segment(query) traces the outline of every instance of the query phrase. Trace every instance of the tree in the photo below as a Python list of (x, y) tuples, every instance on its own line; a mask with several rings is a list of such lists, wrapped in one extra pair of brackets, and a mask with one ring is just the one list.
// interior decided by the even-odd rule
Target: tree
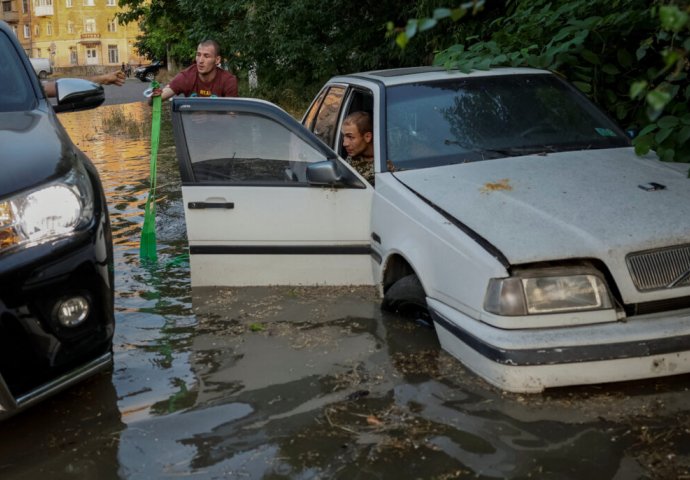
[[(690, 8), (686, 0), (509, 0), (490, 18), (468, 18), (459, 25), (461, 41), (441, 50), (435, 57), (436, 64), (465, 71), (501, 66), (523, 66), (547, 69), (562, 74), (611, 114), (625, 127), (640, 132), (634, 142), (636, 151), (641, 154), (653, 149), (663, 160), (690, 161), (690, 84), (688, 80), (690, 41)], [(405, 45), (421, 28), (398, 32), (398, 44)], [(449, 17), (446, 9), (434, 12), (430, 19), (437, 20)], [(429, 17), (415, 20), (418, 26), (428, 26)]]
[(309, 99), (326, 78), (339, 73), (431, 63), (433, 56), (429, 54), (441, 46), (438, 42), (446, 32), (442, 27), (431, 35), (402, 51), (396, 47), (393, 39), (386, 39), (386, 24), (392, 12), (398, 12), (397, 22), (413, 16), (426, 15), (442, 4), (444, 0), (424, 0), (401, 4), (396, 0), (362, 0), (355, 9), (350, 1), (342, 0), (323, 1), (317, 0), (209, 0), (202, 2), (187, 0), (120, 0), (120, 5), (127, 9), (119, 18), (124, 22), (139, 21), (143, 32), (138, 44), (141, 50), (153, 56), (160, 56), (169, 48), (173, 56), (182, 62), (191, 61), (197, 42), (212, 37), (220, 43), (225, 57), (236, 72), (242, 74), (254, 66), (261, 82), (276, 97), (289, 90), (297, 96)]

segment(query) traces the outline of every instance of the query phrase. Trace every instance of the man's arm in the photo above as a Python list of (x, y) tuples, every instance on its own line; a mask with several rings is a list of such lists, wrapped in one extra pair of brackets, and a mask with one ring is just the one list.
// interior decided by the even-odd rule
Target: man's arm
[[(125, 81), (125, 75), (121, 70), (109, 73), (85, 78), (90, 81), (104, 85), (109, 85), (113, 84), (121, 87)], [(43, 82), (44, 91), (48, 97), (55, 97), (57, 94), (56, 81), (54, 80)]]
[(109, 73), (90, 77), (86, 79), (103, 85), (113, 85), (121, 86), (125, 83), (126, 77), (124, 72), (120, 70)]
[(166, 85), (165, 87), (153, 90), (151, 95), (148, 99), (148, 105), (152, 105), (153, 101), (153, 97), (160, 96), (162, 101), (165, 101), (174, 96), (175, 92), (171, 89), (169, 85)]

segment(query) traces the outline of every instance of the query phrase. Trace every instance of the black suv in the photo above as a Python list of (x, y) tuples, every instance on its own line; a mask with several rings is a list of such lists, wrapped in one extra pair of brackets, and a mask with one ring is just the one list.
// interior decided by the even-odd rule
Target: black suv
[(113, 292), (113, 255), (111, 233), (105, 198), (96, 168), (72, 142), (54, 112), (97, 107), (104, 101), (103, 87), (88, 81), (77, 79), (57, 79), (56, 106), (51, 106), (35, 72), (13, 33), (5, 22), (0, 21), (0, 177), (0, 419), (5, 418), (101, 370), (111, 368), (114, 325)]
[(165, 67), (165, 63), (160, 60), (156, 60), (149, 65), (137, 67), (134, 71), (135, 77), (139, 79), (143, 82), (149, 82), (153, 81), (155, 77), (158, 73), (160, 69)]

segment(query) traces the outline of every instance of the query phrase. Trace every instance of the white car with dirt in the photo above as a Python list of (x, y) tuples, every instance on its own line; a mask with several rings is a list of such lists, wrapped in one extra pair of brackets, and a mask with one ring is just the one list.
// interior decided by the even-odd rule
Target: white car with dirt
[[(500, 69), (463, 74), (429, 67), (371, 72), (335, 77), (321, 90), (300, 124), (275, 105), (256, 99), (173, 99), (173, 117), (190, 248), (193, 285), (371, 284), (380, 286), (384, 307), (407, 315), (431, 317), (443, 348), (488, 382), (511, 392), (537, 392), (549, 387), (638, 379), (690, 372), (690, 185), (687, 172), (654, 159), (636, 156), (625, 133), (573, 87), (549, 72), (527, 69)], [(343, 159), (341, 126), (345, 116), (357, 110), (373, 114), (375, 188)]]

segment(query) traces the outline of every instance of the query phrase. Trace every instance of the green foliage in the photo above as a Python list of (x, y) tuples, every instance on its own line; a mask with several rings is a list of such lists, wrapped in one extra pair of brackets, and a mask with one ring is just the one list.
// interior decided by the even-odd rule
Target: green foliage
[(447, 31), (442, 27), (403, 51), (396, 47), (394, 37), (387, 37), (386, 23), (395, 11), (398, 16), (393, 22), (401, 23), (403, 19), (427, 15), (446, 0), (422, 0), (400, 4), (397, 0), (364, 0), (356, 5), (344, 0), (322, 1), (318, 0), (209, 0), (202, 2), (189, 0), (119, 0), (126, 12), (119, 18), (123, 21), (139, 21), (144, 33), (138, 44), (139, 48), (151, 56), (161, 56), (168, 50), (172, 56), (183, 64), (189, 63), (193, 58), (196, 45), (201, 39), (212, 38), (219, 42), (231, 69), (242, 78), (246, 78), (250, 68), (255, 68), (263, 94), (278, 98), (285, 93), (296, 99), (311, 98), (324, 80), (335, 74), (430, 63), (432, 58), (429, 53), (440, 47), (437, 41)]
[(391, 21), (387, 22), (388, 36), (394, 35), (396, 44), (401, 48), (405, 48), (413, 37), (419, 32), (423, 32), (431, 29), (437, 26), (439, 21), (446, 19), (457, 21), (464, 17), (470, 11), (475, 15), (481, 10), (484, 5), (484, 0), (474, 0), (463, 3), (459, 7), (451, 9), (447, 8), (435, 8), (431, 17), (427, 17), (416, 19), (410, 19), (404, 28), (396, 28), (395, 24)]
[[(690, 161), (690, 126), (689, 122), (690, 84), (688, 80), (688, 53), (690, 49), (690, 8), (687, 0), (512, 0), (490, 18), (466, 18), (460, 30), (462, 40), (438, 52), (434, 60), (436, 64), (467, 71), (498, 66), (527, 67), (546, 69), (562, 74), (627, 128), (641, 130), (634, 142), (637, 153), (644, 154), (653, 149), (663, 160)], [(418, 22), (412, 31), (422, 31)]]
[(170, 57), (179, 59), (187, 58), (195, 52), (196, 44), (187, 34), (184, 22), (184, 14), (177, 1), (171, 0), (119, 0), (119, 5), (125, 9), (122, 13), (117, 14), (118, 21), (122, 23), (138, 22), (142, 34), (137, 39), (135, 46), (142, 54), (152, 59), (162, 59)]

